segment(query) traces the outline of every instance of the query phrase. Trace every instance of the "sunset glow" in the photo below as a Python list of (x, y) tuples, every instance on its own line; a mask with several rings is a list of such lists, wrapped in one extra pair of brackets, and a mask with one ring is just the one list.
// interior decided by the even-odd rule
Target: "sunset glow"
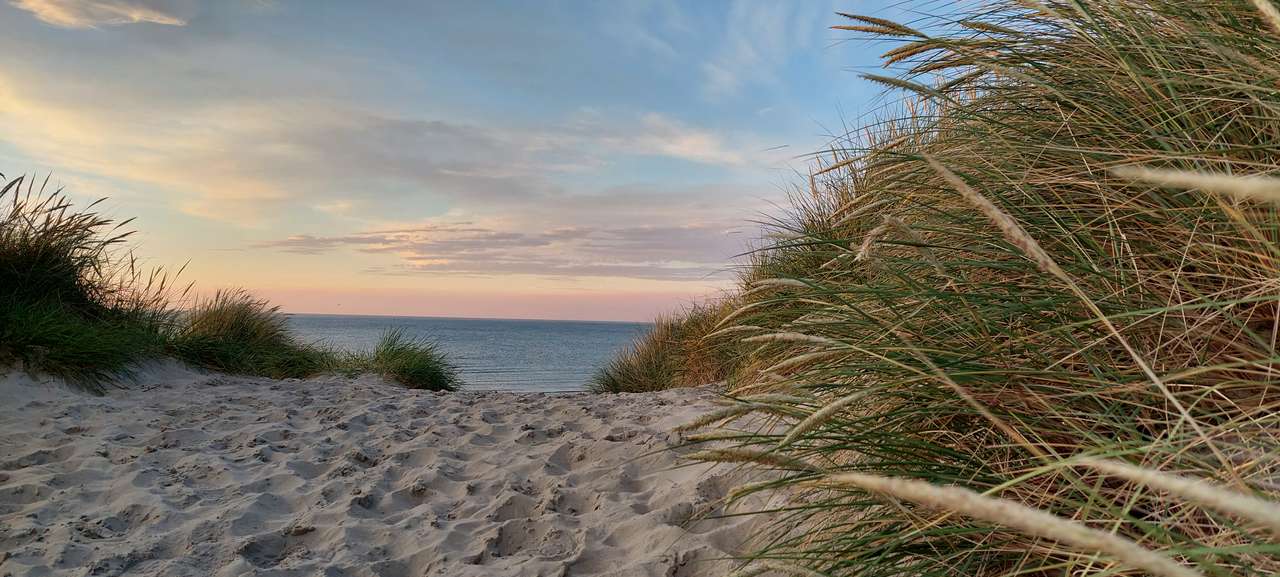
[[(0, 169), (7, 174), (49, 174), (78, 201), (107, 196), (110, 214), (137, 217), (137, 253), (147, 265), (175, 268), (189, 262), (183, 277), (202, 292), (242, 285), (294, 312), (644, 320), (732, 285), (732, 259), (752, 246), (757, 220), (802, 180), (806, 155), (820, 149), (847, 121), (870, 111), (877, 90), (848, 70), (870, 64), (878, 50), (850, 49), (830, 27), (837, 5), (820, 2), (557, 2), (537, 7), (527, 3), (379, 3), (168, 0), (13, 0), (0, 6)], [(857, 10), (894, 16), (893, 8), (858, 5)]]

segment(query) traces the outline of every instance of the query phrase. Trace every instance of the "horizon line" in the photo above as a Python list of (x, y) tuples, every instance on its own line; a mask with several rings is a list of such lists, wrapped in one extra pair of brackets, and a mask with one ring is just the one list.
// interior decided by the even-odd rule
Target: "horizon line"
[(281, 311), (284, 315), (326, 316), (366, 317), (381, 318), (403, 318), (449, 320), (482, 320), (505, 321), (534, 321), (557, 322), (598, 323), (623, 324), (655, 324), (651, 321), (619, 320), (546, 318), (536, 317), (502, 317), (468, 316), (417, 315), (409, 314), (400, 315), (390, 314), (335, 313), (331, 312), (305, 312)]

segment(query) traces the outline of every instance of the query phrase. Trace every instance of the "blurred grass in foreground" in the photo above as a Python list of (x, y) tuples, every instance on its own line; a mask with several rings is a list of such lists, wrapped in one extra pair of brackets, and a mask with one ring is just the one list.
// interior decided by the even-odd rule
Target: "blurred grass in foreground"
[(1280, 174), (1280, 14), (1266, 1), (1081, 0), (991, 3), (905, 24), (849, 14), (838, 27), (884, 42), (890, 74), (864, 76), (907, 95), (901, 104), (815, 158), (813, 173), (744, 275), (741, 303), (719, 320), (711, 338), (731, 338), (761, 363), (731, 366), (727, 408), (695, 424), (712, 428), (689, 439), (705, 445), (704, 460), (737, 463), (761, 474), (731, 496), (771, 495), (770, 529), (757, 536), (743, 574), (831, 576), (944, 575), (1273, 575), (1280, 571), (1280, 353)]

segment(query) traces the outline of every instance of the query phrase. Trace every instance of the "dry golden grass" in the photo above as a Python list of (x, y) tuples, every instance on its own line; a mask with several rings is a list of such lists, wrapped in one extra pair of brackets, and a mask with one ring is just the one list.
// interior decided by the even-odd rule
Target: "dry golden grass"
[(726, 380), (737, 347), (714, 334), (717, 324), (733, 306), (735, 302), (725, 299), (692, 306), (680, 313), (661, 317), (656, 320), (652, 329), (640, 337), (626, 350), (597, 372), (588, 387), (597, 392), (642, 392), (703, 385)]
[[(885, 59), (898, 73), (867, 78), (907, 94), (901, 107), (816, 156), (812, 175), (744, 274), (741, 301), (716, 322), (715, 333), (747, 348), (734, 359), (733, 405), (702, 422), (703, 458), (772, 472), (777, 478), (733, 495), (771, 491), (784, 498), (745, 570), (822, 575), (1270, 575), (1280, 571), (1280, 550), (1272, 526), (1280, 480), (1280, 209), (1275, 202), (1280, 161), (1280, 25), (1272, 4), (1260, 1), (1084, 0), (997, 3), (903, 25), (861, 16), (836, 28), (877, 36), (891, 45)], [(781, 393), (765, 403), (748, 394)]]

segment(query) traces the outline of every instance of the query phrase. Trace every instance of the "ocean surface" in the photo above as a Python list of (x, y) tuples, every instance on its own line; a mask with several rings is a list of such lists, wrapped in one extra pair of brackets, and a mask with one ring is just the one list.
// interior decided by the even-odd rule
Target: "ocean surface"
[(349, 350), (371, 350), (385, 330), (393, 328), (403, 329), (409, 336), (426, 337), (436, 342), (460, 368), (461, 376), (470, 390), (581, 391), (598, 368), (650, 327), (648, 323), (563, 321), (297, 314), (291, 314), (288, 319), (297, 336), (305, 342), (317, 342)]

